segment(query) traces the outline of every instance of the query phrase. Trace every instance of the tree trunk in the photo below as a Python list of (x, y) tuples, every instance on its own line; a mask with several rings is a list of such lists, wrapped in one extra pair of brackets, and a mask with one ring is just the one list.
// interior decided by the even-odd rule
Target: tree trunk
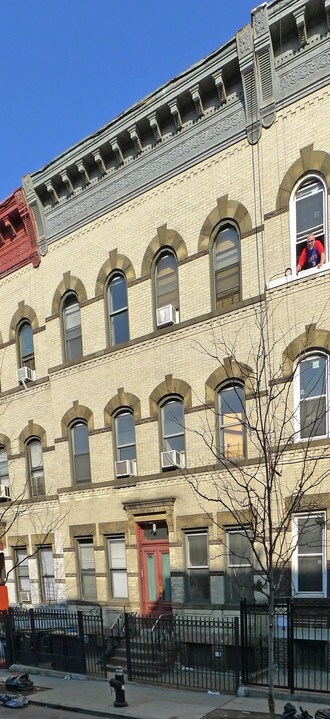
[(270, 577), (269, 603), (268, 620), (268, 702), (270, 719), (275, 719), (275, 708), (274, 685), (274, 609), (274, 588), (273, 577)]

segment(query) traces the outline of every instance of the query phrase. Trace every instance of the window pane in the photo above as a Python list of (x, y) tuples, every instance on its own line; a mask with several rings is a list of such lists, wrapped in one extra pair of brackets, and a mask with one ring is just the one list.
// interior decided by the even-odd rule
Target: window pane
[(326, 436), (326, 418), (326, 400), (324, 396), (319, 398), (300, 402), (300, 433), (302, 439), (319, 436)]
[(135, 440), (134, 425), (134, 418), (132, 413), (123, 413), (116, 418), (117, 438), (118, 446), (126, 445), (130, 444), (134, 444)]
[(109, 540), (109, 544), (110, 558), (111, 567), (115, 569), (126, 569), (126, 564), (125, 543), (123, 538), (119, 540)]
[(115, 599), (116, 597), (123, 598), (128, 598), (128, 589), (127, 576), (126, 572), (113, 571), (111, 574), (112, 582), (112, 595)]
[(322, 558), (308, 557), (300, 557), (298, 561), (298, 592), (322, 592), (323, 588)]
[(171, 587), (170, 574), (170, 570), (169, 553), (162, 553), (162, 564), (163, 584), (163, 588), (164, 596), (163, 594), (164, 601), (171, 601)]
[(238, 245), (239, 241), (237, 230), (232, 226), (228, 226), (220, 230), (219, 234), (215, 243), (214, 256), (214, 260), (215, 270), (224, 269), (239, 262), (239, 249)]
[(75, 476), (76, 482), (89, 482), (91, 478), (90, 462), (90, 458), (88, 453), (85, 454), (77, 455), (74, 460), (75, 468)]
[(42, 446), (40, 440), (34, 440), (28, 443), (28, 448), (30, 455), (31, 469), (37, 469), (43, 467), (42, 451)]
[(162, 256), (158, 261), (156, 267), (156, 284), (157, 308), (163, 307), (171, 303), (178, 310), (178, 289), (177, 266), (175, 257), (170, 253)]
[(251, 562), (252, 551), (250, 542), (248, 538), (244, 533), (237, 532), (233, 532), (228, 535), (229, 545), (229, 565), (239, 565), (250, 564)]
[(40, 551), (40, 558), (42, 570), (43, 575), (53, 575), (54, 571), (53, 564), (53, 558), (52, 551), (51, 547), (43, 547), (45, 548), (40, 548), (39, 553)]
[(242, 597), (252, 601), (253, 599), (253, 572), (252, 567), (229, 567), (226, 579), (226, 587), (227, 601), (238, 603)]
[(298, 518), (298, 552), (304, 554), (314, 554), (318, 553), (322, 554), (323, 548), (324, 519), (323, 516), (316, 516), (312, 517)]
[(116, 276), (110, 283), (108, 291), (109, 303), (109, 312), (112, 313), (124, 308), (127, 308), (127, 298), (126, 279), (122, 276)]
[(154, 554), (147, 554), (147, 564), (148, 586), (148, 599), (151, 601), (156, 601), (156, 590), (155, 567), (155, 561)]
[(0, 446), (0, 478), (7, 478), (9, 473), (8, 469), (8, 465), (7, 452), (5, 448), (6, 447)]
[(184, 452), (185, 448), (184, 444), (184, 435), (182, 434), (180, 435), (174, 436), (166, 438), (164, 438), (163, 443), (163, 450), (165, 451), (169, 451), (174, 450), (180, 452)]
[(73, 426), (72, 434), (73, 432), (74, 453), (77, 454), (89, 451), (88, 430), (87, 425), (83, 424), (77, 424)]
[(116, 345), (128, 341), (129, 337), (128, 316), (127, 310), (114, 315), (110, 318), (110, 325), (111, 341), (112, 345)]
[(325, 394), (326, 390), (326, 377), (327, 361), (324, 356), (316, 356), (303, 360), (300, 364), (300, 395), (301, 399), (305, 399), (308, 397), (316, 397)]
[(221, 390), (220, 395), (220, 411), (221, 415), (228, 415), (233, 418), (234, 422), (238, 419), (242, 419), (244, 408), (244, 396), (243, 389), (240, 385), (236, 385), (233, 387), (229, 387)]
[(66, 357), (67, 361), (72, 361), (81, 358), (83, 353), (82, 346), (82, 338), (80, 333), (78, 336), (74, 337), (68, 336), (67, 341), (67, 355)]
[(188, 545), (188, 563), (190, 567), (194, 566), (195, 567), (204, 566), (208, 566), (208, 543), (206, 534), (197, 534), (195, 535), (187, 535)]
[(33, 355), (34, 351), (33, 344), (33, 334), (31, 325), (28, 322), (21, 327), (19, 335), (20, 341), (21, 354), (22, 360), (26, 356)]
[(96, 581), (95, 574), (81, 574), (81, 580), (82, 596), (85, 598), (96, 598)]
[(317, 230), (323, 229), (323, 186), (321, 182), (309, 181), (307, 182), (298, 191), (296, 195), (296, 224), (298, 237), (307, 237), (308, 233), (315, 232), (318, 234)]
[(81, 544), (83, 543), (79, 544), (80, 550), (81, 569), (90, 569), (95, 570), (94, 557), (94, 548), (92, 543), (88, 544)]
[(208, 569), (194, 569), (189, 571), (189, 596), (191, 600), (204, 600), (204, 601), (209, 599), (209, 573)]
[(183, 433), (183, 403), (179, 400), (167, 402), (163, 407), (163, 420), (164, 436)]

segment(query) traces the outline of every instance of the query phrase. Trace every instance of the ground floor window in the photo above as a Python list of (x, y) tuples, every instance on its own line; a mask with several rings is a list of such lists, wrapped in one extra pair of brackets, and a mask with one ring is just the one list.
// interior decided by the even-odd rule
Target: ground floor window
[(326, 516), (324, 512), (319, 513), (296, 515), (293, 520), (292, 535), (293, 546), (292, 565), (292, 576), (293, 594), (308, 597), (326, 597)]
[(95, 564), (94, 555), (93, 538), (82, 538), (77, 540), (79, 573), (81, 598), (89, 600), (91, 599), (95, 599), (97, 595), (96, 585)]
[(112, 598), (127, 598), (128, 596), (127, 569), (126, 562), (126, 555), (125, 540), (124, 536), (113, 536), (107, 538), (109, 565), (111, 594)]
[(52, 548), (51, 546), (43, 546), (38, 548), (39, 569), (41, 596), (43, 602), (52, 602), (56, 600), (56, 590), (54, 572), (54, 568)]
[(208, 548), (208, 535), (207, 530), (196, 531), (188, 531), (185, 533), (186, 547), (187, 586), (187, 597), (188, 601), (197, 602), (206, 602), (210, 600), (210, 584), (209, 571)]
[(27, 551), (26, 547), (19, 547), (14, 550), (14, 558), (16, 578), (17, 595), (19, 603), (26, 603), (31, 601), (31, 588), (29, 574), (28, 560), (27, 555)]
[(245, 598), (249, 601), (253, 601), (253, 577), (252, 548), (248, 530), (240, 529), (227, 531), (226, 539), (227, 553), (226, 601), (230, 603), (239, 603), (241, 598)]

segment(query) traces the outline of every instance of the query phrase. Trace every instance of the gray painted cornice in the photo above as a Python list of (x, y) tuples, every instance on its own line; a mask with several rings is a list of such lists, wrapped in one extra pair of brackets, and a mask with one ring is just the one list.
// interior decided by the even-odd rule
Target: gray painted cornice
[(277, 110), (329, 83), (330, 53), (329, 25), (330, 21), (330, 0), (276, 0), (270, 4), (263, 3), (251, 11), (251, 23), (242, 28), (231, 41), (126, 111), (96, 132), (74, 146), (41, 169), (23, 178), (23, 186), (36, 220), (40, 252), (45, 255), (48, 244), (171, 177), (246, 137), (250, 143), (256, 143), (275, 119)]

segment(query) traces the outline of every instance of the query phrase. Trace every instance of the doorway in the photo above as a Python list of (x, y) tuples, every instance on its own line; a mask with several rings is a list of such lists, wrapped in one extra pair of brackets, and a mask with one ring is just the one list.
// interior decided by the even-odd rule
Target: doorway
[(166, 613), (171, 613), (171, 591), (170, 572), (169, 551), (168, 528), (165, 521), (156, 520), (143, 523), (137, 525), (137, 536), (139, 560), (140, 592), (141, 615), (158, 615)]

